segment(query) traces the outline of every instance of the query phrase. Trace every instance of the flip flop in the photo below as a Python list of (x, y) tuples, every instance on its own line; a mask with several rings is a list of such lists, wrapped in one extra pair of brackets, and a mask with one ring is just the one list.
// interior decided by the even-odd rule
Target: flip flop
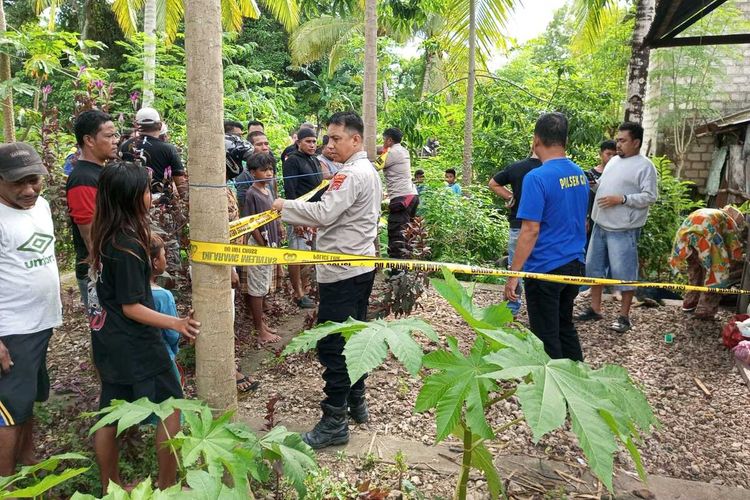
[[(260, 386), (260, 382), (256, 380), (257, 381), (252, 381), (248, 376), (244, 376), (240, 379), (236, 379), (237, 390), (241, 393), (253, 392), (257, 390)], [(241, 388), (240, 386), (247, 383), (251, 384), (245, 387)]]

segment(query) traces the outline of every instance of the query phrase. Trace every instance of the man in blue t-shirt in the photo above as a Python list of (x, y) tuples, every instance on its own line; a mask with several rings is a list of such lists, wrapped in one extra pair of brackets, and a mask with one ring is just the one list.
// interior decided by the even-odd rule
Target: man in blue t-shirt
[[(584, 248), (586, 241), (586, 219), (589, 191), (587, 178), (581, 168), (566, 157), (565, 150), (568, 132), (568, 120), (562, 113), (543, 113), (537, 121), (534, 132), (533, 149), (543, 165), (527, 173), (523, 181), (523, 196), (516, 216), (522, 223), (511, 270), (562, 275), (582, 276), (584, 272)], [(535, 335), (543, 341), (546, 352), (554, 359), (565, 358), (582, 362), (583, 356), (573, 319), (573, 303), (578, 291), (578, 285), (551, 282), (534, 279), (524, 279), (530, 328)], [(505, 296), (508, 301), (516, 300), (517, 278), (509, 278), (506, 284)]]

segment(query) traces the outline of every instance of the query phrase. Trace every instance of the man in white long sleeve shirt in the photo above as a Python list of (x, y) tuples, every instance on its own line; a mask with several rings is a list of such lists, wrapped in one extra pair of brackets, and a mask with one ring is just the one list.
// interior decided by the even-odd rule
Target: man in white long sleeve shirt
[[(644, 130), (638, 123), (626, 122), (619, 127), (616, 142), (617, 156), (611, 159), (595, 187), (596, 195), (591, 217), (594, 223), (586, 260), (586, 276), (591, 277), (605, 277), (608, 269), (611, 278), (630, 281), (637, 280), (639, 263), (637, 245), (641, 230), (647, 220), (649, 208), (657, 199), (657, 172), (651, 161), (640, 153)], [(620, 334), (632, 329), (629, 314), (635, 288), (631, 286), (617, 286), (622, 294), (620, 315), (610, 328)], [(602, 286), (591, 286), (591, 306), (575, 318), (580, 321), (602, 319), (601, 310)]]
[[(364, 125), (359, 115), (350, 112), (335, 113), (329, 120), (328, 135), (335, 161), (343, 163), (342, 167), (331, 180), (329, 188), (317, 203), (278, 199), (273, 204), (273, 209), (281, 211), (282, 221), (291, 224), (318, 228), (317, 250), (367, 256), (376, 256), (375, 246), (382, 194), (380, 179), (363, 148)], [(352, 383), (349, 379), (343, 354), (344, 340), (340, 335), (330, 335), (319, 341), (317, 346), (319, 359), (325, 370), (323, 374), (326, 398), (321, 402), (323, 417), (311, 432), (303, 434), (303, 438), (313, 449), (348, 443), (347, 408), (355, 423), (365, 423), (369, 416), (366, 404), (364, 378)], [(316, 265), (320, 299), (317, 322), (321, 324), (329, 321), (342, 322), (351, 317), (364, 322), (375, 275), (375, 267), (361, 267)]]

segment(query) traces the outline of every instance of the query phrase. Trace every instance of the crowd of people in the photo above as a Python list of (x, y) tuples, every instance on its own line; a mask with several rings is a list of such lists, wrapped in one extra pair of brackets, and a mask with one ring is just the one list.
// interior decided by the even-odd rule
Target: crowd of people
[[(92, 355), (100, 383), (100, 409), (117, 399), (132, 401), (144, 397), (155, 403), (183, 395), (175, 360), (181, 338), (192, 340), (200, 334), (200, 325), (191, 312), (180, 318), (171, 292), (156, 280), (168, 268), (165, 242), (149, 217), (149, 209), (164, 196), (188, 197), (190, 183), (177, 148), (166, 139), (164, 123), (155, 109), (142, 107), (135, 116), (136, 132), (123, 142), (110, 116), (96, 109), (80, 113), (73, 126), (78, 149), (67, 178), (66, 193), (76, 257), (75, 275), (91, 330)], [(423, 170), (412, 171), (411, 158), (398, 128), (383, 131), (385, 192), (376, 165), (369, 160), (363, 145), (364, 125), (357, 113), (334, 113), (319, 144), (319, 130), (304, 122), (292, 136), (292, 144), (280, 154), (281, 170), (261, 122), (225, 121), (226, 173), (229, 221), (275, 209), (282, 216), (242, 237), (239, 243), (295, 249), (369, 256), (378, 255), (378, 226), (383, 198), (388, 198), (388, 257), (403, 257), (405, 227), (415, 218), (425, 186)], [(566, 156), (568, 121), (561, 113), (545, 113), (536, 122), (530, 157), (509, 166), (491, 179), (489, 187), (506, 202), (510, 220), (509, 268), (514, 271), (638, 280), (637, 239), (657, 195), (655, 166), (640, 152), (644, 130), (635, 123), (622, 123), (615, 140), (601, 143), (600, 164), (586, 172)], [(55, 259), (54, 230), (49, 205), (40, 195), (46, 170), (37, 152), (26, 143), (0, 145), (0, 477), (12, 474), (17, 464), (33, 463), (33, 402), (46, 400), (50, 391), (45, 355), (53, 329), (62, 324), (59, 275)], [(510, 278), (504, 289), (513, 315), (518, 315), (524, 288), (530, 330), (542, 340), (550, 357), (584, 360), (574, 321), (601, 320), (601, 287), (592, 287), (590, 307), (574, 318), (573, 305), (579, 286), (533, 279)], [(316, 345), (325, 383), (321, 420), (302, 438), (315, 449), (349, 441), (349, 417), (358, 424), (369, 420), (364, 379), (350, 381), (343, 354), (344, 338), (332, 334)], [(376, 268), (316, 265), (317, 302), (310, 293), (313, 274), (304, 266), (289, 266), (287, 272), (296, 306), (317, 309), (317, 322), (365, 320)], [(232, 282), (251, 314), (259, 344), (281, 340), (264, 315), (264, 302), (284, 273), (280, 266), (262, 265), (232, 270)], [(106, 426), (95, 432), (94, 447), (103, 485), (120, 482), (115, 426)], [(177, 411), (156, 428), (160, 489), (176, 481), (176, 463), (164, 441), (179, 429), (180, 417)], [(622, 285), (622, 309), (610, 328), (623, 334), (633, 326), (629, 314), (634, 288)], [(463, 196), (454, 168), (444, 171), (447, 191)], [(237, 388), (242, 391), (256, 390), (259, 384), (236, 369)], [(727, 219), (715, 214), (702, 214), (723, 227), (740, 225), (735, 213)], [(689, 246), (701, 244), (693, 239), (676, 251), (674, 260), (693, 259)], [(684, 234), (696, 234), (697, 219), (685, 224)], [(720, 270), (713, 270), (711, 283), (721, 283)]]

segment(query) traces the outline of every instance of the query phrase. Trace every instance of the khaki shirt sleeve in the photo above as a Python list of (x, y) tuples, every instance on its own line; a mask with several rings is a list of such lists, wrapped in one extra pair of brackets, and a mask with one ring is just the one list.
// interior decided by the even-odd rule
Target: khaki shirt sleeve
[(359, 185), (351, 171), (344, 171), (336, 174), (331, 181), (330, 187), (323, 195), (319, 202), (307, 202), (292, 200), (285, 200), (281, 215), (282, 221), (294, 225), (299, 225), (313, 227), (329, 226), (343, 213), (355, 203), (358, 195)]

